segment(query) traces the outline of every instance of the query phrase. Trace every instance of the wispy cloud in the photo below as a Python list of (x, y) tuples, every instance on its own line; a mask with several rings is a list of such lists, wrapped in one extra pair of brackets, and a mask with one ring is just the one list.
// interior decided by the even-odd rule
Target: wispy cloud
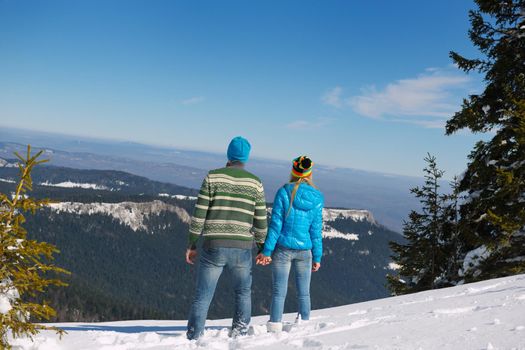
[(335, 107), (339, 108), (342, 107), (343, 103), (342, 98), (342, 88), (338, 86), (337, 86), (332, 89), (326, 92), (322, 97), (322, 101), (326, 104)]
[(193, 105), (198, 104), (204, 101), (206, 99), (202, 96), (196, 96), (194, 97), (188, 98), (181, 101), (180, 102), (181, 104), (186, 105)]
[(313, 120), (296, 120), (286, 125), (286, 128), (294, 130), (311, 130), (318, 129), (322, 127), (326, 126), (334, 120), (330, 118), (318, 118), (318, 119), (311, 121)]
[[(409, 123), (429, 128), (442, 128), (447, 120), (459, 109), (462, 97), (466, 97), (472, 87), (470, 78), (450, 68), (427, 68), (425, 72), (414, 78), (398, 80), (388, 84), (383, 88), (379, 89), (374, 86), (363, 88), (361, 94), (343, 98), (340, 93), (334, 95), (336, 103), (349, 107), (355, 112), (366, 117), (395, 122)], [(340, 88), (336, 87), (333, 91), (340, 92)]]

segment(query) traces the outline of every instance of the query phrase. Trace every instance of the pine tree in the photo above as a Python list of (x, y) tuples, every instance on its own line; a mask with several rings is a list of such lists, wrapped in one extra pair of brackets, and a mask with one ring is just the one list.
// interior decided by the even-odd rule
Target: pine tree
[(458, 274), (460, 267), (461, 252), (463, 248), (460, 238), (459, 213), (459, 203), (463, 198), (460, 192), (459, 185), (459, 178), (455, 175), (453, 179), (449, 184), (451, 189), (451, 193), (442, 195), (442, 200), (444, 204), (442, 226), (442, 234), (443, 238), (442, 247), (445, 253), (446, 257), (445, 273), (441, 282), (442, 286), (456, 285), (461, 278), (459, 278)]
[(408, 242), (404, 245), (391, 241), (390, 246), (394, 253), (393, 259), (400, 267), (397, 277), (392, 275), (387, 276), (390, 288), (394, 294), (403, 294), (442, 287), (445, 282), (445, 278), (447, 274), (448, 254), (450, 240), (444, 233), (446, 217), (450, 212), (446, 210), (446, 201), (448, 197), (439, 193), (440, 181), (443, 176), (444, 172), (438, 169), (435, 157), (429, 155), (424, 159), (427, 164), (424, 170), (425, 184), (421, 187), (416, 187), (410, 190), (420, 202), (422, 206), (421, 212), (412, 211), (409, 216), (409, 221), (404, 223), (403, 233)]
[(484, 75), (486, 85), (483, 93), (471, 95), (463, 102), (462, 109), (447, 122), (447, 135), (466, 128), (474, 132), (484, 132), (491, 131), (494, 135), (490, 140), (478, 142), (469, 157), (468, 167), (458, 189), (468, 194), (460, 209), (461, 217), (459, 222), (463, 264), (459, 274), (467, 281), (498, 277), (525, 272), (525, 46), (525, 0), (476, 0), (478, 10), (470, 12), (471, 27), (469, 34), (471, 40), (481, 53), (482, 58), (468, 59), (452, 51), (451, 57), (458, 67), (466, 72), (476, 71)]
[(58, 252), (56, 248), (49, 244), (27, 239), (27, 233), (23, 226), (25, 220), (24, 213), (28, 212), (33, 213), (50, 202), (46, 200), (36, 200), (28, 197), (27, 193), (32, 189), (31, 172), (35, 166), (47, 160), (38, 160), (42, 152), (32, 155), (28, 145), (27, 154), (25, 158), (16, 153), (20, 161), (19, 166), (19, 181), (12, 195), (0, 193), (0, 349), (11, 349), (7, 339), (10, 332), (13, 338), (25, 336), (32, 336), (44, 329), (53, 329), (62, 334), (61, 330), (30, 322), (32, 318), (40, 320), (48, 320), (55, 315), (55, 311), (45, 302), (30, 301), (44, 291), (49, 285), (64, 286), (63, 282), (50, 276), (57, 273), (68, 273), (65, 270), (50, 264), (54, 253)]

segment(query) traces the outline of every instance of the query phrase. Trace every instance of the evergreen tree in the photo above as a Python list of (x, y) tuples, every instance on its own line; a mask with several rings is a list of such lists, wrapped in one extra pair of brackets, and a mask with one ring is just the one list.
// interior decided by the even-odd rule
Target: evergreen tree
[(463, 265), (458, 274), (467, 281), (498, 277), (525, 272), (525, 63), (525, 0), (475, 0), (478, 10), (470, 12), (471, 27), (469, 34), (471, 40), (481, 53), (481, 58), (469, 59), (451, 51), (451, 58), (465, 72), (476, 71), (484, 75), (486, 85), (483, 93), (471, 95), (464, 100), (462, 108), (447, 123), (447, 135), (466, 128), (474, 132), (492, 131), (494, 135), (490, 140), (478, 142), (469, 157), (468, 167), (459, 185), (459, 190), (467, 193), (467, 197), (460, 209), (461, 217), (459, 221)]
[(25, 159), (16, 153), (20, 161), (19, 168), (19, 181), (13, 194), (0, 194), (0, 349), (11, 349), (7, 339), (10, 332), (13, 337), (30, 336), (37, 334), (40, 329), (54, 329), (61, 333), (63, 332), (55, 328), (33, 323), (31, 319), (47, 320), (56, 315), (55, 311), (45, 302), (29, 301), (51, 285), (62, 286), (66, 284), (57, 279), (50, 278), (51, 273), (66, 273), (68, 272), (49, 263), (57, 251), (55, 247), (46, 243), (27, 239), (27, 232), (22, 226), (25, 221), (24, 212), (33, 212), (50, 202), (46, 200), (35, 200), (27, 196), (27, 192), (32, 190), (31, 172), (35, 166), (47, 160), (37, 160), (42, 152), (32, 156), (29, 145)]
[(459, 214), (459, 203), (463, 198), (460, 192), (459, 185), (459, 178), (456, 175), (450, 183), (451, 193), (442, 195), (442, 200), (444, 204), (442, 226), (442, 233), (443, 239), (442, 246), (447, 258), (445, 268), (445, 273), (441, 282), (442, 286), (455, 285), (460, 279), (458, 273), (460, 266), (461, 253), (463, 246), (460, 239)]
[(409, 216), (409, 221), (404, 223), (403, 233), (407, 240), (406, 244), (391, 242), (390, 246), (394, 253), (393, 259), (400, 267), (398, 276), (391, 275), (387, 276), (390, 288), (394, 294), (403, 294), (441, 287), (445, 283), (449, 256), (450, 234), (446, 235), (444, 229), (448, 227), (450, 232), (450, 224), (446, 225), (447, 216), (451, 216), (450, 209), (446, 207), (446, 201), (449, 197), (439, 194), (440, 182), (444, 172), (438, 169), (435, 157), (429, 155), (424, 159), (428, 166), (424, 169), (425, 184), (421, 187), (416, 187), (410, 190), (419, 200), (422, 206), (421, 212), (412, 211)]

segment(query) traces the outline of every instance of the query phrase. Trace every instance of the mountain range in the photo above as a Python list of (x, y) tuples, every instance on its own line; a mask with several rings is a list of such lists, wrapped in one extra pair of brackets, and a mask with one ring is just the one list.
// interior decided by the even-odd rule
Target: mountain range
[[(226, 163), (225, 153), (214, 153), (147, 145), (131, 142), (124, 142), (55, 134), (8, 128), (0, 128), (0, 157), (12, 158), (14, 151), (24, 151), (27, 144), (31, 144), (36, 150), (43, 149), (53, 165), (84, 169), (118, 170), (146, 177), (157, 181), (171, 183), (192, 188), (199, 188), (202, 179), (209, 169), (220, 167)], [(314, 180), (324, 193), (327, 205), (334, 207), (357, 208), (371, 210), (382, 224), (396, 231), (401, 232), (403, 222), (407, 217), (410, 210), (419, 208), (419, 203), (410, 193), (409, 189), (422, 183), (422, 178), (411, 177), (332, 166), (324, 166), (321, 160), (316, 161)], [(253, 157), (248, 164), (248, 169), (259, 176), (262, 180), (266, 190), (267, 200), (271, 202), (278, 188), (289, 179), (290, 162)], [(218, 145), (218, 149), (226, 148), (226, 145)], [(362, 152), (366, 152), (365, 145)]]
[[(51, 198), (55, 202), (33, 215), (28, 215), (26, 225), (30, 237), (55, 244), (61, 252), (56, 259), (56, 264), (71, 271), (68, 288), (53, 289), (45, 296), (58, 311), (56, 321), (100, 321), (149, 318), (162, 319), (182, 319), (186, 317), (194, 289), (195, 269), (184, 262), (189, 219), (194, 207), (196, 190), (181, 186), (152, 180), (120, 171), (106, 170), (88, 170), (44, 165), (35, 169), (33, 174), (34, 188), (32, 195), (38, 198)], [(388, 296), (385, 277), (387, 273), (395, 273), (396, 266), (391, 263), (388, 241), (403, 241), (402, 236), (382, 226), (370, 211), (359, 209), (327, 208), (324, 213), (324, 255), (322, 269), (312, 279), (312, 304), (314, 308), (329, 307)], [(258, 266), (254, 268), (253, 303), (255, 315), (268, 313), (271, 291), (271, 269)], [(228, 273), (220, 281), (210, 313), (211, 318), (227, 317), (232, 311), (232, 295), (228, 287)], [(13, 159), (0, 160), (0, 192), (7, 193), (13, 192), (17, 171)], [(295, 311), (293, 275), (290, 280), (286, 311)]]

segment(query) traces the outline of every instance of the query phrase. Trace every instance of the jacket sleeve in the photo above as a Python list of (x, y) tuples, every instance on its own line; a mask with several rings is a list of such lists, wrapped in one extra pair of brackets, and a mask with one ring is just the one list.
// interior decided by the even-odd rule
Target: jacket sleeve
[(196, 243), (200, 237), (201, 234), (204, 227), (205, 221), (209, 207), (211, 194), (209, 185), (208, 176), (206, 176), (202, 183), (201, 188), (199, 192), (197, 202), (195, 206), (194, 213), (192, 217), (189, 229), (189, 247), (194, 248)]
[(258, 188), (257, 197), (255, 203), (253, 226), (252, 230), (253, 230), (255, 241), (259, 249), (262, 249), (267, 235), (267, 229), (268, 225), (267, 220), (267, 213), (266, 202), (263, 185), (261, 183), (259, 190)]
[(311, 225), (309, 230), (310, 236), (312, 243), (312, 254), (313, 262), (321, 263), (321, 260), (323, 251), (322, 240), (323, 216), (324, 199), (320, 204), (315, 208), (314, 217)]
[(277, 193), (275, 197), (273, 205), (271, 221), (263, 250), (263, 254), (266, 256), (270, 256), (274, 250), (281, 232), (282, 228), (285, 218), (286, 212), (285, 214), (286, 207), (285, 203), (286, 199), (286, 191), (283, 186)]

